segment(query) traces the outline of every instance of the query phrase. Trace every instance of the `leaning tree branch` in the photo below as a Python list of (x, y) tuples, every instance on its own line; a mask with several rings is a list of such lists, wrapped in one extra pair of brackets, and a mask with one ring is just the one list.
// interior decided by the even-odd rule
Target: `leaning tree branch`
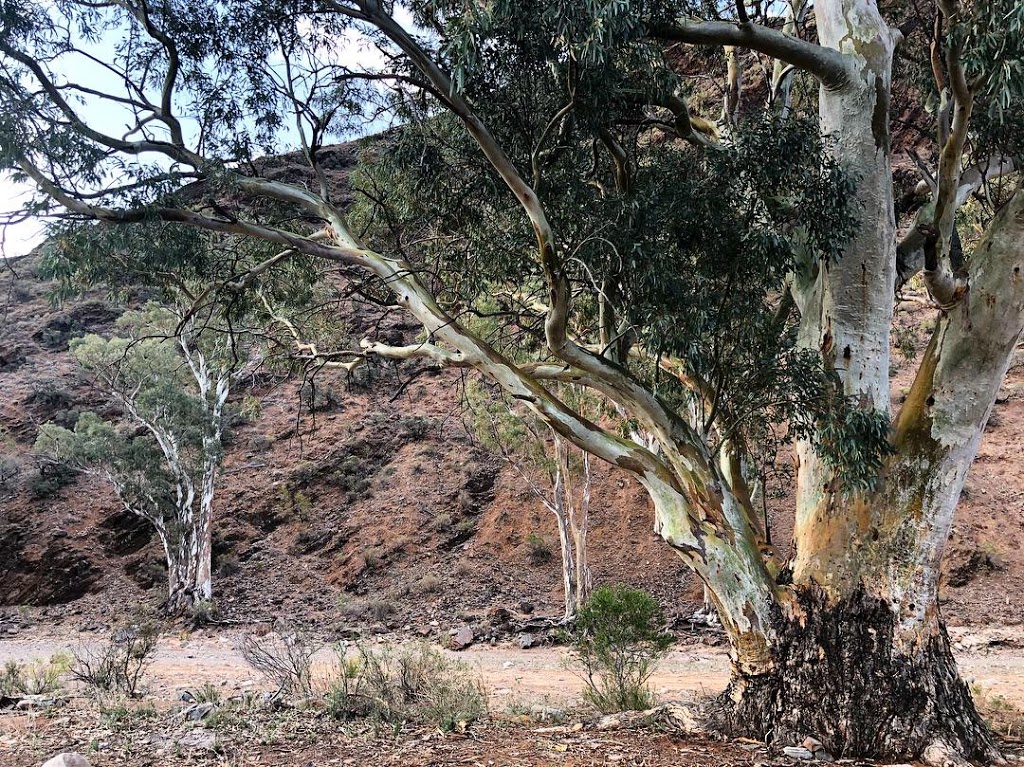
[(400, 346), (394, 346), (372, 341), (368, 339), (364, 339), (359, 343), (366, 357), (376, 356), (396, 360), (405, 360), (420, 359), (436, 363), (446, 367), (465, 368), (472, 367), (472, 363), (462, 352), (447, 350), (429, 342)]
[[(523, 178), (483, 122), (453, 85), (449, 77), (403, 27), (375, 3), (363, 1), (358, 5), (373, 24), (402, 50), (437, 90), (447, 94), (445, 103), (462, 122), (492, 166), (519, 201), (531, 222), (537, 239), (539, 259), (550, 294), (545, 329), (547, 344), (556, 356), (601, 380), (605, 395), (636, 413), (646, 424), (648, 429), (668, 445), (679, 443), (686, 451), (699, 445), (699, 440), (686, 423), (623, 368), (578, 346), (567, 336), (571, 297), (570, 285), (559, 258), (554, 233), (536, 193)], [(344, 6), (331, 2), (340, 12), (348, 12)]]
[(673, 24), (656, 25), (650, 29), (651, 36), (659, 39), (698, 45), (717, 45), (749, 48), (785, 62), (811, 73), (827, 88), (838, 91), (851, 82), (853, 75), (851, 60), (840, 52), (758, 24), (716, 21), (684, 20)]
[(182, 208), (152, 208), (118, 209), (92, 205), (78, 199), (52, 181), (36, 166), (24, 158), (17, 160), (18, 166), (47, 194), (70, 211), (91, 219), (112, 224), (135, 224), (154, 219), (184, 224), (219, 233), (248, 236), (281, 245), (299, 252), (357, 266), (367, 267), (366, 252), (356, 247), (328, 245), (307, 237), (283, 230), (237, 219), (229, 220), (216, 219)]
[[(954, 273), (950, 260), (963, 158), (973, 106), (973, 97), (962, 63), (963, 46), (961, 41), (950, 36), (945, 61), (952, 101), (952, 116), (948, 136), (940, 151), (937, 178), (937, 192), (933, 219), (929, 224), (918, 227), (925, 236), (924, 251), (924, 282), (931, 296), (942, 308), (949, 308), (961, 300), (967, 289), (967, 279)], [(936, 0), (948, 27), (953, 28), (959, 14), (959, 7), (956, 0)]]

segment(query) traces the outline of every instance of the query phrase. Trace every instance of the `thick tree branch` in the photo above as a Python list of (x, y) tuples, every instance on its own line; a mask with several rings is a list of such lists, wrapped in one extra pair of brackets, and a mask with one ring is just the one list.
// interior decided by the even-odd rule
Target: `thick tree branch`
[[(531, 222), (537, 238), (539, 258), (549, 290), (549, 307), (545, 327), (548, 346), (554, 354), (602, 381), (606, 391), (616, 402), (627, 406), (646, 422), (650, 430), (669, 443), (679, 441), (691, 447), (700, 442), (673, 410), (662, 403), (625, 370), (602, 358), (585, 351), (568, 338), (567, 332), (571, 297), (569, 282), (561, 266), (553, 230), (536, 193), (526, 182), (484, 124), (454, 87), (448, 76), (404, 29), (374, 3), (363, 2), (360, 6), (369, 19), (402, 50), (438, 91), (448, 94), (445, 103), (461, 120), (492, 166), (520, 202)], [(348, 10), (334, 3), (339, 10)]]
[(691, 21), (687, 20), (670, 25), (658, 25), (649, 30), (652, 36), (660, 39), (700, 45), (715, 45), (744, 47), (763, 53), (809, 72), (821, 81), (826, 88), (837, 90), (846, 85), (853, 76), (849, 59), (838, 51), (813, 43), (808, 42), (776, 30), (755, 24), (739, 24), (722, 21)]
[(436, 363), (446, 367), (467, 368), (473, 366), (462, 352), (447, 350), (427, 342), (402, 346), (393, 346), (371, 341), (367, 338), (359, 342), (365, 356), (376, 356), (396, 360), (403, 360), (420, 359)]
[[(955, 218), (964, 152), (973, 105), (973, 96), (962, 65), (962, 42), (950, 35), (946, 55), (946, 67), (952, 99), (952, 117), (948, 135), (941, 149), (937, 177), (937, 191), (933, 221), (925, 230), (924, 259), (924, 282), (933, 299), (942, 307), (948, 308), (956, 304), (966, 292), (967, 284), (964, 278), (954, 273), (950, 258), (955, 226)], [(960, 12), (956, 0), (937, 0), (949, 28), (953, 28)]]

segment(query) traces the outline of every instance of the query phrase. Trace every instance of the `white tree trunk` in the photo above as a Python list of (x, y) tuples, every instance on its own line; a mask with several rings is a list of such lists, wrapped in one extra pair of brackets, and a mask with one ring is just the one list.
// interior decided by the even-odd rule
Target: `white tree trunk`
[[(826, 367), (836, 372), (846, 395), (854, 397), (862, 408), (889, 411), (889, 364), (896, 244), (889, 141), (889, 98), (895, 37), (871, 0), (824, 0), (815, 6), (820, 43), (849, 55), (855, 75), (838, 90), (821, 86), (819, 100), (821, 132), (829, 141), (829, 150), (857, 180), (855, 198), (859, 227), (836, 263), (810, 265), (795, 276), (793, 294), (801, 313), (800, 344), (821, 354)], [(844, 535), (851, 529), (845, 523), (847, 506), (839, 507), (830, 496), (833, 476), (811, 445), (805, 442), (798, 444), (797, 504), (794, 536), (797, 542), (794, 576), (795, 582), (815, 582), (830, 589), (836, 578), (857, 577), (852, 566), (847, 573), (834, 571), (833, 551), (821, 551), (815, 542), (842, 545), (825, 531), (839, 527)], [(859, 534), (870, 534), (868, 518)], [(868, 507), (862, 505), (863, 514), (870, 518)]]

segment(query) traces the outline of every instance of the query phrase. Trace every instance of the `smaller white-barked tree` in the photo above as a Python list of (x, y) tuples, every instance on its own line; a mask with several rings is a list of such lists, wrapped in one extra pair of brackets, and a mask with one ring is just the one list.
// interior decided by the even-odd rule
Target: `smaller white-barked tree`
[(233, 377), (240, 366), (232, 337), (199, 325), (194, 317), (184, 318), (167, 308), (150, 305), (141, 310), (126, 312), (117, 322), (118, 336), (107, 339), (93, 333), (71, 343), (72, 354), (123, 410), (124, 420), (116, 424), (87, 411), (80, 416), (73, 431), (48, 423), (41, 428), (36, 447), (45, 455), (107, 480), (125, 509), (151, 523), (166, 554), (168, 582), (167, 612), (182, 614), (194, 613), (212, 600), (212, 534), (214, 490), (223, 453), (222, 440), (226, 419), (225, 409)]

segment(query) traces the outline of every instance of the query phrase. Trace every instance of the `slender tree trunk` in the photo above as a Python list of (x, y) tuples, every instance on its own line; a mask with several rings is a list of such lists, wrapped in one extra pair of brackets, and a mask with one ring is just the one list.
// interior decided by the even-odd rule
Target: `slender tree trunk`
[(172, 528), (161, 532), (168, 563), (168, 597), (165, 607), (168, 613), (178, 615), (191, 615), (204, 602), (212, 600), (212, 521), (210, 515), (200, 513), (198, 520), (191, 504), (188, 508), (179, 509), (178, 518)]
[[(563, 585), (564, 604), (563, 621), (569, 622), (575, 619), (578, 602), (575, 549), (569, 527), (569, 521), (564, 506), (555, 512), (559, 536)], [(556, 506), (562, 506), (556, 498)]]
[(570, 529), (575, 555), (575, 610), (578, 611), (589, 597), (592, 589), (592, 581), (587, 552), (587, 539), (589, 528), (589, 516), (591, 475), (589, 455), (583, 452), (583, 481), (582, 496), (579, 504), (573, 504), (569, 510)]
[(200, 537), (192, 537), (171, 548), (172, 554), (168, 560), (168, 597), (166, 608), (168, 613), (179, 615), (189, 615), (204, 602), (209, 602), (212, 597), (211, 564), (211, 550)]

